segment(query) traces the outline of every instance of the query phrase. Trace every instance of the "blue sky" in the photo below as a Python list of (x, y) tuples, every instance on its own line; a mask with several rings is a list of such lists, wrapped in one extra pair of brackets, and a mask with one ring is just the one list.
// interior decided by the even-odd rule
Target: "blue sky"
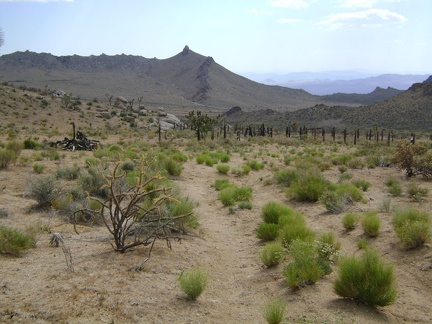
[(151, 58), (163, 59), (176, 55), (187, 45), (192, 50), (205, 56), (212, 56), (216, 62), (236, 73), (282, 73), (308, 71), (315, 72), (334, 70), (354, 70), (375, 73), (432, 74), (432, 34), (432, 0), (426, 0), (139, 0), (56, 0), (0, 0), (0, 26), (4, 35), (4, 44), (0, 49), (0, 55), (25, 50), (63, 55), (133, 54)]

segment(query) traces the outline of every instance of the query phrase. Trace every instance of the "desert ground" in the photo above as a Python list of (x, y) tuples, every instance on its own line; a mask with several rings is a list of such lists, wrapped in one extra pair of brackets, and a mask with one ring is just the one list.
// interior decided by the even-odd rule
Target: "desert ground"
[[(169, 248), (163, 240), (157, 241), (149, 261), (138, 271), (137, 266), (147, 258), (149, 247), (137, 247), (122, 253), (115, 252), (111, 245), (112, 237), (104, 225), (77, 224), (77, 233), (68, 215), (54, 208), (35, 209), (35, 200), (28, 198), (29, 184), (37, 178), (53, 174), (58, 168), (75, 164), (84, 169), (85, 159), (95, 156), (91, 151), (59, 151), (59, 159), (53, 160), (41, 153), (50, 149), (22, 150), (16, 164), (0, 171), (0, 207), (8, 212), (0, 220), (0, 224), (23, 230), (31, 224), (39, 224), (44, 230), (39, 233), (36, 246), (27, 250), (19, 257), (0, 255), (0, 322), (7, 323), (265, 323), (262, 310), (269, 300), (282, 299), (286, 305), (284, 323), (432, 323), (432, 251), (430, 242), (409, 251), (400, 245), (392, 225), (392, 211), (403, 205), (430, 212), (431, 193), (416, 201), (404, 193), (397, 196), (389, 194), (385, 182), (390, 177), (397, 178), (405, 188), (410, 181), (432, 191), (432, 183), (419, 177), (407, 179), (404, 173), (393, 166), (349, 169), (353, 179), (362, 179), (371, 183), (364, 195), (366, 201), (354, 203), (341, 213), (329, 213), (322, 203), (299, 202), (287, 197), (285, 188), (275, 182), (275, 170), (286, 168), (284, 161), (285, 156), (298, 156), (311, 148), (323, 151), (323, 160), (329, 159), (329, 152), (337, 146), (336, 154), (354, 152), (358, 149), (351, 144), (312, 141), (288, 140), (281, 134), (272, 139), (266, 138), (223, 141), (220, 137), (213, 141), (208, 137), (198, 145), (191, 131), (171, 132), (159, 144), (153, 128), (129, 132), (125, 126), (112, 130), (108, 123), (94, 121), (91, 128), (100, 130), (92, 133), (107, 148), (111, 145), (138, 146), (142, 143), (157, 150), (159, 146), (177, 149), (188, 157), (179, 176), (172, 177), (171, 181), (181, 195), (195, 203), (194, 212), (200, 225)], [(265, 268), (258, 255), (263, 243), (255, 234), (261, 221), (261, 206), (270, 201), (281, 202), (302, 213), (310, 227), (318, 233), (332, 231), (341, 243), (340, 255), (361, 255), (364, 251), (358, 247), (358, 240), (364, 238), (390, 263), (394, 265), (398, 294), (395, 304), (384, 307), (372, 307), (339, 297), (332, 289), (338, 274), (338, 262), (332, 264), (333, 272), (312, 285), (306, 285), (294, 290), (288, 286), (282, 272), (286, 260), (274, 268)], [(2, 144), (11, 141), (10, 122), (20, 127), (13, 140), (22, 142), (31, 136), (41, 142), (45, 136), (51, 141), (70, 135), (69, 118), (79, 118), (76, 112), (46, 117), (38, 109), (36, 115), (29, 113), (25, 119), (10, 113), (2, 121)], [(201, 151), (215, 151), (221, 149), (231, 151), (229, 165), (234, 168), (253, 158), (265, 164), (263, 169), (241, 176), (230, 173), (222, 175), (213, 167), (197, 163), (196, 156)], [(228, 209), (218, 199), (218, 193), (212, 186), (215, 180), (224, 178), (236, 184), (253, 188), (252, 209)], [(374, 238), (366, 237), (360, 225), (348, 233), (340, 221), (347, 212), (360, 213), (378, 210), (381, 223), (380, 234)], [(203, 268), (209, 275), (208, 286), (196, 301), (188, 300), (179, 288), (178, 279), (182, 272), (191, 268)], [(60, 233), (72, 257), (73, 272), (67, 265), (62, 248), (49, 245), (53, 233)], [(328, 181), (338, 182), (341, 172), (333, 165), (322, 173)], [(47, 166), (41, 174), (35, 174), (33, 166), (36, 161)], [(71, 187), (73, 182), (61, 181), (63, 188)], [(383, 211), (382, 204), (391, 200), (390, 208)]]

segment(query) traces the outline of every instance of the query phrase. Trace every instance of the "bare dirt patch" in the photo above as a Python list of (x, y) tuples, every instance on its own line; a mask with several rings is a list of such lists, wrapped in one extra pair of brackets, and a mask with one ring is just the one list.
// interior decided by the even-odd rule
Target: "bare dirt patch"
[[(0, 224), (23, 228), (33, 221), (40, 220), (48, 224), (51, 232), (40, 236), (36, 247), (19, 258), (0, 257), (0, 321), (6, 323), (258, 323), (264, 323), (261, 310), (268, 300), (281, 297), (286, 303), (286, 322), (311, 323), (427, 323), (432, 321), (432, 252), (430, 244), (415, 250), (405, 251), (399, 245), (391, 224), (391, 213), (380, 212), (382, 226), (379, 237), (368, 241), (390, 262), (395, 264), (398, 287), (398, 299), (394, 305), (377, 309), (339, 298), (333, 291), (332, 284), (337, 274), (337, 265), (333, 273), (312, 285), (294, 291), (288, 288), (282, 275), (282, 265), (266, 270), (259, 260), (258, 252), (262, 244), (256, 237), (256, 229), (261, 221), (260, 215), (261, 207), (270, 200), (283, 202), (302, 212), (306, 216), (308, 224), (316, 231), (334, 231), (342, 244), (341, 253), (361, 255), (362, 251), (357, 248), (357, 241), (364, 236), (360, 226), (350, 233), (344, 231), (341, 221), (344, 214), (329, 214), (320, 203), (298, 203), (287, 199), (283, 188), (272, 183), (274, 175), (271, 164), (282, 167), (281, 157), (268, 155), (260, 158), (268, 162), (262, 171), (252, 171), (248, 176), (219, 175), (214, 167), (199, 165), (192, 159), (185, 163), (181, 176), (174, 180), (182, 194), (198, 204), (195, 210), (201, 224), (200, 229), (168, 249), (163, 241), (157, 242), (151, 258), (142, 271), (133, 270), (147, 257), (148, 248), (140, 247), (122, 254), (115, 253), (110, 245), (111, 237), (103, 226), (78, 226), (79, 234), (74, 232), (73, 225), (55, 211), (37, 211), (30, 209), (35, 202), (25, 197), (26, 187), (31, 177), (36, 177), (30, 166), (14, 166), (0, 173), (0, 205), (8, 210), (8, 217), (0, 219)], [(355, 204), (353, 211), (379, 210), (384, 199), (389, 197), (384, 182), (391, 175), (406, 183), (406, 179), (394, 168), (350, 170), (354, 177), (371, 182), (371, 186), (365, 194), (368, 202)], [(253, 190), (252, 209), (229, 212), (217, 198), (217, 191), (210, 186), (216, 178), (228, 177), (234, 184), (251, 186)], [(182, 270), (199, 266), (209, 272), (209, 286), (195, 302), (188, 301), (179, 289), (178, 278)], [(68, 271), (62, 249), (48, 245), (53, 232), (60, 233), (71, 251), (75, 272)], [(58, 161), (48, 161), (46, 173), (54, 172), (58, 165), (75, 163), (78, 152), (68, 152)], [(392, 198), (393, 206), (410, 204), (424, 210), (429, 210), (430, 196), (420, 203), (413, 202), (404, 196)], [(248, 156), (252, 158), (260, 149), (266, 152), (277, 152), (281, 148), (275, 144), (251, 145)], [(243, 163), (243, 157), (238, 153), (232, 153), (230, 164), (233, 168)], [(328, 180), (337, 181), (340, 172), (335, 167), (324, 173)], [(432, 184), (419, 179), (413, 180), (432, 190)], [(92, 154), (86, 152), (78, 161)], [(31, 155), (31, 150), (21, 153)]]

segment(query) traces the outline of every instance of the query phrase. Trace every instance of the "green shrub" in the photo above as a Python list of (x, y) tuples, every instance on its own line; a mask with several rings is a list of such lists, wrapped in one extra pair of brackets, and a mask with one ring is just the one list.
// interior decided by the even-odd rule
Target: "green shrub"
[(41, 145), (35, 141), (29, 138), (25, 140), (23, 144), (24, 148), (25, 149), (29, 149), (33, 150), (40, 149)]
[(359, 216), (351, 213), (349, 213), (345, 215), (342, 220), (343, 227), (344, 227), (346, 231), (350, 231), (354, 229), (358, 223), (359, 221)]
[(342, 173), (339, 177), (338, 183), (339, 181), (340, 183), (344, 181), (351, 180), (353, 176), (351, 173)]
[(373, 306), (385, 306), (393, 304), (397, 297), (396, 282), (394, 274), (394, 269), (392, 265), (388, 264), (381, 258), (377, 252), (371, 249), (366, 249), (365, 253), (359, 258), (352, 256), (348, 256), (344, 257), (340, 260), (339, 275), (334, 284), (334, 290), (337, 295), (346, 298), (350, 298), (358, 302), (367, 304)]
[(249, 201), (252, 197), (252, 188), (248, 187), (246, 187), (230, 186), (220, 191), (219, 196), (219, 200), (226, 206), (231, 206), (235, 204), (235, 202), (245, 201)]
[(365, 165), (364, 161), (359, 157), (354, 157), (348, 161), (347, 162), (346, 164), (349, 168), (354, 169), (362, 169)]
[(230, 161), (230, 155), (226, 153), (221, 153), (219, 156), (220, 161), (224, 163), (226, 163)]
[(7, 149), (4, 149), (0, 148), (0, 169), (4, 169), (8, 168), (8, 166), (16, 160), (15, 154), (14, 152)]
[(242, 209), (246, 209), (250, 210), (252, 209), (252, 205), (251, 202), (247, 201), (240, 201), (238, 205), (239, 208)]
[(328, 262), (318, 257), (316, 248), (312, 242), (305, 242), (301, 240), (294, 240), (289, 247), (289, 255), (293, 261), (288, 264), (283, 270), (283, 274), (290, 287), (294, 289), (305, 284), (314, 284), (327, 273), (329, 273), (328, 269), (330, 268)]
[(324, 178), (321, 173), (318, 169), (310, 168), (312, 169), (307, 169), (301, 170), (298, 177), (296, 181), (292, 183), (289, 192), (293, 194), (295, 198), (299, 201), (316, 202), (322, 194), (327, 188), (327, 184)]
[(369, 243), (367, 239), (365, 238), (360, 238), (357, 242), (357, 247), (360, 249), (366, 249), (369, 245)]
[(80, 167), (75, 164), (72, 166), (68, 166), (60, 167), (56, 170), (55, 175), (57, 179), (74, 180), (78, 178), (80, 174)]
[(289, 207), (281, 203), (280, 203), (273, 201), (268, 201), (262, 208), (261, 213), (261, 217), (265, 223), (270, 223), (277, 224), (279, 220), (280, 216), (293, 214), (294, 211)]
[(270, 324), (278, 324), (282, 322), (284, 318), (285, 308), (285, 304), (283, 300), (273, 300), (271, 301), (270, 301), (264, 306), (263, 311), (263, 316), (267, 323)]
[(287, 225), (282, 226), (278, 234), (279, 238), (285, 247), (287, 247), (295, 240), (299, 240), (308, 242), (312, 242), (315, 237), (315, 232), (305, 224), (304, 220), (299, 218), (294, 218), (292, 222)]
[(257, 237), (262, 240), (267, 241), (272, 241), (276, 239), (278, 235), (279, 230), (279, 226), (278, 224), (270, 223), (263, 223), (258, 226), (257, 231)]
[(80, 173), (80, 175), (78, 179), (78, 183), (84, 191), (88, 192), (92, 196), (96, 196), (102, 198), (108, 197), (108, 189), (105, 185), (105, 183), (102, 175), (98, 168), (92, 166)]
[(342, 165), (347, 164), (347, 162), (351, 160), (353, 157), (352, 155), (348, 154), (338, 154), (338, 155), (333, 157), (331, 160), (331, 162), (335, 165)]
[(171, 158), (169, 158), (165, 160), (163, 164), (164, 169), (167, 171), (170, 176), (179, 176), (181, 173), (183, 169), (182, 165), (176, 162)]
[(230, 186), (233, 186), (233, 184), (228, 181), (230, 180), (224, 179), (216, 179), (212, 186), (218, 191), (220, 191)]
[(264, 164), (259, 162), (255, 160), (253, 160), (247, 163), (247, 164), (252, 170), (257, 171), (258, 171), (264, 168)]
[(340, 165), (338, 168), (338, 169), (341, 174), (345, 173), (348, 169), (345, 165)]
[(172, 154), (171, 157), (174, 161), (183, 163), (188, 161), (188, 159), (187, 155), (183, 154), (179, 152), (176, 152)]
[(338, 251), (340, 250), (341, 244), (336, 238), (334, 232), (325, 232), (320, 235), (316, 243), (317, 245), (317, 250), (319, 258), (321, 258), (329, 261), (338, 256)]
[(249, 165), (245, 164), (244, 163), (241, 167), (241, 173), (242, 177), (244, 175), (248, 175), (250, 173), (251, 169), (251, 167)]
[(230, 166), (227, 164), (218, 164), (216, 167), (218, 172), (222, 174), (227, 174), (230, 169)]
[(276, 179), (278, 183), (287, 187), (290, 187), (293, 182), (297, 181), (299, 175), (297, 170), (293, 169), (294, 170), (281, 170), (276, 172)]
[(200, 164), (204, 164), (206, 159), (206, 155), (202, 154), (199, 154), (196, 158), (197, 163)]
[(353, 180), (352, 183), (355, 186), (365, 192), (367, 191), (371, 184), (370, 182), (360, 179), (356, 180)]
[(170, 201), (167, 205), (167, 213), (169, 217), (175, 218), (180, 216), (187, 215), (186, 217), (174, 220), (175, 227), (181, 230), (185, 235), (188, 229), (196, 229), (199, 225), (197, 216), (193, 212), (195, 205), (187, 198), (181, 197), (177, 197), (175, 201)]
[(392, 222), (397, 236), (401, 242), (404, 247), (409, 248), (414, 248), (426, 243), (430, 242), (432, 238), (432, 234), (431, 225), (432, 225), (431, 216), (426, 212), (422, 212), (414, 208), (409, 209), (401, 210), (394, 213)]
[(362, 227), (364, 231), (367, 235), (371, 237), (375, 237), (378, 236), (381, 224), (380, 219), (377, 212), (368, 212), (363, 215), (361, 222)]
[(343, 194), (349, 201), (353, 201), (358, 202), (363, 201), (363, 194), (361, 190), (357, 187), (352, 184), (346, 183), (341, 183), (336, 185), (335, 190), (341, 194)]
[(209, 156), (207, 156), (205, 160), (206, 161), (204, 161), (207, 166), (212, 167), (214, 166), (214, 164), (218, 163), (218, 160)]
[(326, 210), (332, 213), (340, 213), (344, 210), (347, 203), (346, 197), (345, 197), (344, 193), (335, 191), (333, 190), (325, 190), (321, 196), (320, 195), (319, 201), (325, 206)]
[(205, 289), (207, 285), (208, 281), (208, 275), (204, 270), (200, 269), (190, 269), (184, 271), (179, 278), (179, 282), (181, 290), (187, 295), (188, 299), (192, 300), (196, 300), (202, 293)]
[(410, 182), (407, 186), (406, 191), (409, 197), (410, 197), (416, 201), (420, 201), (428, 194), (428, 190), (429, 189), (418, 186), (415, 182)]
[(135, 169), (135, 165), (134, 162), (129, 159), (126, 159), (120, 166), (120, 168), (122, 171), (129, 172), (134, 170)]
[(23, 250), (30, 248), (35, 246), (36, 242), (35, 237), (27, 233), (6, 226), (0, 225), (0, 254), (15, 256), (20, 256)]
[(399, 180), (395, 179), (397, 178), (390, 177), (390, 178), (386, 180), (385, 184), (388, 188), (388, 192), (393, 195), (396, 196), (398, 196), (402, 194), (402, 186)]
[(306, 225), (306, 222), (304, 216), (300, 212), (296, 211), (292, 211), (292, 212), (288, 214), (284, 214), (279, 217), (278, 222), (280, 228), (284, 227), (285, 226), (289, 226), (294, 223), (302, 223)]
[(24, 144), (20, 142), (15, 141), (7, 142), (6, 149), (15, 153), (14, 154), (15, 159), (13, 162), (15, 163), (19, 156), (21, 152), (24, 147)]
[(40, 174), (43, 173), (43, 172), (46, 167), (44, 164), (41, 164), (37, 163), (33, 165), (33, 170), (36, 174)]
[(54, 200), (58, 197), (59, 191), (56, 183), (54, 178), (50, 176), (42, 177), (36, 179), (30, 183), (29, 197), (37, 201), (37, 207), (42, 208), (51, 206)]
[[(261, 248), (259, 253), (259, 257), (264, 266), (268, 268), (278, 265), (282, 259), (283, 255), (283, 249), (282, 245), (278, 242), (268, 242)], [(266, 224), (269, 225), (275, 225), (273, 224)]]

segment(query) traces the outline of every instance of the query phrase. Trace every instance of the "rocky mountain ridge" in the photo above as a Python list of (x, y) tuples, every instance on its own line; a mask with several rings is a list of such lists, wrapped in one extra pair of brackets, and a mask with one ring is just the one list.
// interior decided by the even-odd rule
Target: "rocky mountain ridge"
[[(365, 102), (351, 96), (330, 96), (322, 97), (313, 95), (303, 90), (261, 84), (231, 72), (220, 65), (211, 57), (206, 57), (192, 51), (187, 45), (181, 52), (170, 58), (163, 60), (123, 54), (112, 56), (104, 55), (84, 57), (76, 55), (58, 57), (47, 53), (19, 52), (0, 56), (0, 81), (29, 87), (59, 89), (87, 99), (104, 97), (106, 93), (132, 98), (143, 97), (143, 104), (181, 107), (192, 109), (225, 110), (238, 105), (244, 110), (271, 109), (278, 111), (293, 111), (314, 106), (318, 104), (356, 106)], [(385, 99), (394, 92), (389, 91), (386, 96), (377, 100)]]

